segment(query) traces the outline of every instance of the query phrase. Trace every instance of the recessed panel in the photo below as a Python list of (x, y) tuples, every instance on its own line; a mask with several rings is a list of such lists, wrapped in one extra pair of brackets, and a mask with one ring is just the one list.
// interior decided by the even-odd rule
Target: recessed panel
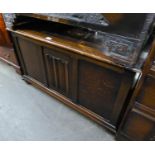
[(122, 79), (122, 75), (121, 74), (114, 71), (86, 61), (80, 61), (79, 64), (79, 71), (78, 98), (78, 103), (83, 106), (101, 116), (108, 120), (110, 120), (112, 116), (113, 109), (118, 95)]

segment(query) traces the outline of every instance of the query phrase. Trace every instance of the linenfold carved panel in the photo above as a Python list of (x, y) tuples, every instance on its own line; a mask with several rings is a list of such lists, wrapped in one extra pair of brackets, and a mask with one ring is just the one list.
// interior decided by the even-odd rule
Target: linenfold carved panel
[(47, 75), (48, 79), (49, 87), (50, 88), (54, 89), (62, 93), (67, 96), (69, 95), (69, 64), (70, 63), (68, 58), (66, 57), (65, 59), (64, 55), (62, 58), (59, 54), (59, 56), (52, 53), (51, 52), (49, 49), (45, 49), (45, 60), (47, 68)]

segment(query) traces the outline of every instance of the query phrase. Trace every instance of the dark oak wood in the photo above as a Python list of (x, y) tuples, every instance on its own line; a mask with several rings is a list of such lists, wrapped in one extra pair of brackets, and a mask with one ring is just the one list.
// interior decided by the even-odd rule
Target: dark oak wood
[(25, 73), (23, 74), (28, 75), (42, 83), (46, 85), (47, 84), (45, 74), (44, 66), (43, 62), (42, 49), (41, 47), (27, 40), (19, 38), (17, 38), (18, 45), (24, 62), (25, 68)]
[(136, 99), (137, 102), (141, 104), (146, 106), (155, 111), (155, 77), (151, 75), (147, 75), (147, 77), (145, 79), (140, 92), (139, 93)]
[(14, 49), (9, 47), (0, 46), (0, 60), (14, 67), (19, 74), (20, 74), (20, 68), (14, 52)]
[(10, 39), (9, 34), (6, 29), (6, 28), (1, 12), (0, 15), (0, 60), (14, 67), (19, 74), (20, 72), (20, 68), (17, 60), (16, 59), (16, 58), (13, 47), (12, 48), (12, 43)]
[(155, 140), (155, 91), (155, 75), (154, 66), (151, 66), (154, 59), (155, 53), (155, 40), (152, 46), (152, 48), (148, 57), (148, 59), (145, 64), (143, 69), (141, 78), (137, 84), (132, 98), (130, 102), (130, 106), (129, 106), (125, 116), (121, 124), (117, 134), (117, 139), (120, 140), (124, 139), (133, 140)]
[(48, 82), (48, 87), (57, 91), (61, 93), (70, 98), (71, 98), (71, 92), (72, 76), (73, 72), (72, 67), (72, 60), (69, 55), (67, 55), (63, 53), (62, 54), (60, 50), (58, 50), (50, 48), (46, 48), (44, 49), (44, 53), (45, 59), (47, 72)]
[[(21, 15), (20, 17), (15, 19), (15, 29), (8, 29), (12, 35), (12, 37), (17, 58), (21, 67), (22, 74), (25, 81), (42, 90), (67, 105), (87, 116), (116, 133), (118, 139), (139, 140), (155, 140), (154, 129), (154, 122), (155, 118), (154, 111), (154, 97), (152, 92), (154, 91), (155, 78), (154, 66), (151, 67), (155, 54), (155, 41), (151, 51), (149, 48), (152, 43), (152, 36), (148, 37), (147, 44), (139, 49), (142, 44), (142, 40), (137, 43), (134, 42), (137, 47), (131, 46), (130, 51), (125, 47), (131, 45), (129, 40), (119, 40), (122, 38), (112, 38), (108, 36), (96, 35), (80, 28), (70, 27), (64, 25), (44, 22), (38, 19), (32, 20), (26, 15), (23, 20)], [(85, 33), (89, 35), (93, 37), (86, 37)], [(106, 48), (111, 51), (107, 54)], [(111, 57), (113, 53), (117, 57)], [(145, 30), (149, 28), (144, 26)], [(142, 55), (137, 57), (138, 53)], [(145, 31), (145, 35), (149, 34)], [(129, 53), (131, 54), (129, 59)]]
[[(34, 79), (29, 81), (37, 81), (45, 85), (49, 89), (56, 91), (69, 99), (77, 106), (82, 108), (83, 110), (90, 111), (94, 117), (99, 118), (103, 123), (114, 131), (115, 130), (121, 113), (124, 106), (124, 103), (131, 88), (134, 80), (135, 72), (131, 70), (124, 69), (117, 64), (108, 63), (105, 61), (98, 61), (92, 57), (83, 54), (79, 51), (75, 53), (70, 50), (60, 47), (55, 46), (49, 42), (32, 38), (32, 37), (13, 32), (13, 38), (17, 50), (17, 54), (21, 65), (23, 69), (23, 75), (26, 75), (27, 79), (29, 78)], [(60, 98), (63, 96), (59, 96)]]
[(122, 13), (118, 14), (118, 13), (111, 14), (101, 13), (91, 13), (87, 14), (83, 13), (38, 13), (40, 14), (35, 13), (25, 14), (21, 13), (16, 15), (14, 22), (13, 29), (18, 29), (24, 25), (30, 26), (30, 20), (31, 22), (31, 29), (34, 24), (36, 28), (42, 25), (42, 29), (46, 30), (48, 29), (50, 33), (61, 35), (63, 37), (69, 35), (75, 42), (76, 38), (80, 44), (89, 46), (99, 50), (102, 54), (103, 53), (109, 57), (113, 58), (113, 61), (122, 64), (132, 67), (136, 64), (139, 56), (142, 51), (141, 48), (147, 39), (147, 38), (152, 32), (153, 22), (154, 18), (154, 14), (145, 14), (147, 13), (142, 14), (132, 13), (134, 14)]
[(78, 103), (83, 106), (93, 111), (104, 118), (106, 118), (108, 122), (116, 126), (117, 121), (121, 111), (121, 109), (123, 105), (129, 90), (131, 86), (133, 77), (132, 73), (128, 73), (124, 71), (123, 73), (120, 73), (111, 69), (102, 67), (93, 63), (84, 60), (80, 60), (79, 63), (79, 70), (78, 75), (79, 79), (78, 84)]
[(127, 137), (131, 140), (153, 140), (153, 139), (155, 135), (152, 135), (151, 131), (155, 129), (155, 118), (150, 116), (151, 115), (146, 114), (142, 112), (140, 111), (142, 110), (136, 109), (132, 109), (132, 110), (129, 115), (123, 128), (123, 134), (127, 135)]

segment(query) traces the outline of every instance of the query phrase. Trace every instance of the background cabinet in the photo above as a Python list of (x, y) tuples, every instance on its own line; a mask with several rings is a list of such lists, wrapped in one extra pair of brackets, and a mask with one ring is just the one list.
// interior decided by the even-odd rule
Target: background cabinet
[(6, 30), (6, 28), (3, 18), (2, 13), (0, 13), (0, 46), (3, 46), (12, 47), (12, 43), (11, 43), (10, 39)]
[(126, 138), (130, 140), (155, 140), (155, 132), (154, 134), (155, 126), (155, 121), (154, 117), (153, 117), (149, 114), (145, 112), (142, 112), (142, 110), (138, 108), (134, 107), (128, 116), (128, 117), (122, 129), (121, 134)]
[(124, 137), (130, 140), (155, 140), (155, 76), (150, 72), (145, 78), (143, 84), (138, 93), (134, 101), (134, 104), (131, 110), (128, 114), (125, 121), (120, 130), (118, 137)]
[[(151, 60), (153, 58), (155, 50), (155, 41), (150, 52), (152, 58), (148, 60), (149, 65), (142, 73), (141, 79), (139, 81), (134, 91), (131, 101), (130, 105), (123, 120), (121, 124), (117, 135), (117, 139), (120, 140), (128, 139), (129, 140), (141, 140), (139, 141), (146, 140), (155, 140), (155, 67)], [(153, 64), (152, 66), (149, 64)]]
[(19, 74), (20, 72), (20, 68), (18, 62), (17, 62), (15, 54), (13, 49), (12, 44), (8, 31), (6, 30), (6, 26), (4, 22), (2, 14), (0, 12), (0, 60), (14, 67)]

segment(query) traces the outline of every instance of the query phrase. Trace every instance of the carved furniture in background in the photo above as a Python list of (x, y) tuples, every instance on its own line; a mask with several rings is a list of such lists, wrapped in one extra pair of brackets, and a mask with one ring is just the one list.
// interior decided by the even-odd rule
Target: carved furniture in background
[[(122, 140), (126, 139), (131, 140), (155, 140), (155, 65), (153, 61), (152, 62), (152, 63), (146, 66), (140, 79), (137, 84), (137, 85), (130, 102), (130, 106), (129, 106), (123, 121), (122, 122), (118, 133), (117, 138)], [(155, 40), (152, 46), (152, 54), (151, 58), (152, 60), (155, 56)]]
[(2, 14), (0, 14), (0, 60), (1, 60), (7, 63), (8, 64), (13, 66), (17, 71), (18, 72), (20, 72), (19, 66), (17, 60), (12, 46), (13, 46), (11, 41), (10, 38), (10, 37), (6, 29), (6, 24), (5, 26), (4, 20)]

